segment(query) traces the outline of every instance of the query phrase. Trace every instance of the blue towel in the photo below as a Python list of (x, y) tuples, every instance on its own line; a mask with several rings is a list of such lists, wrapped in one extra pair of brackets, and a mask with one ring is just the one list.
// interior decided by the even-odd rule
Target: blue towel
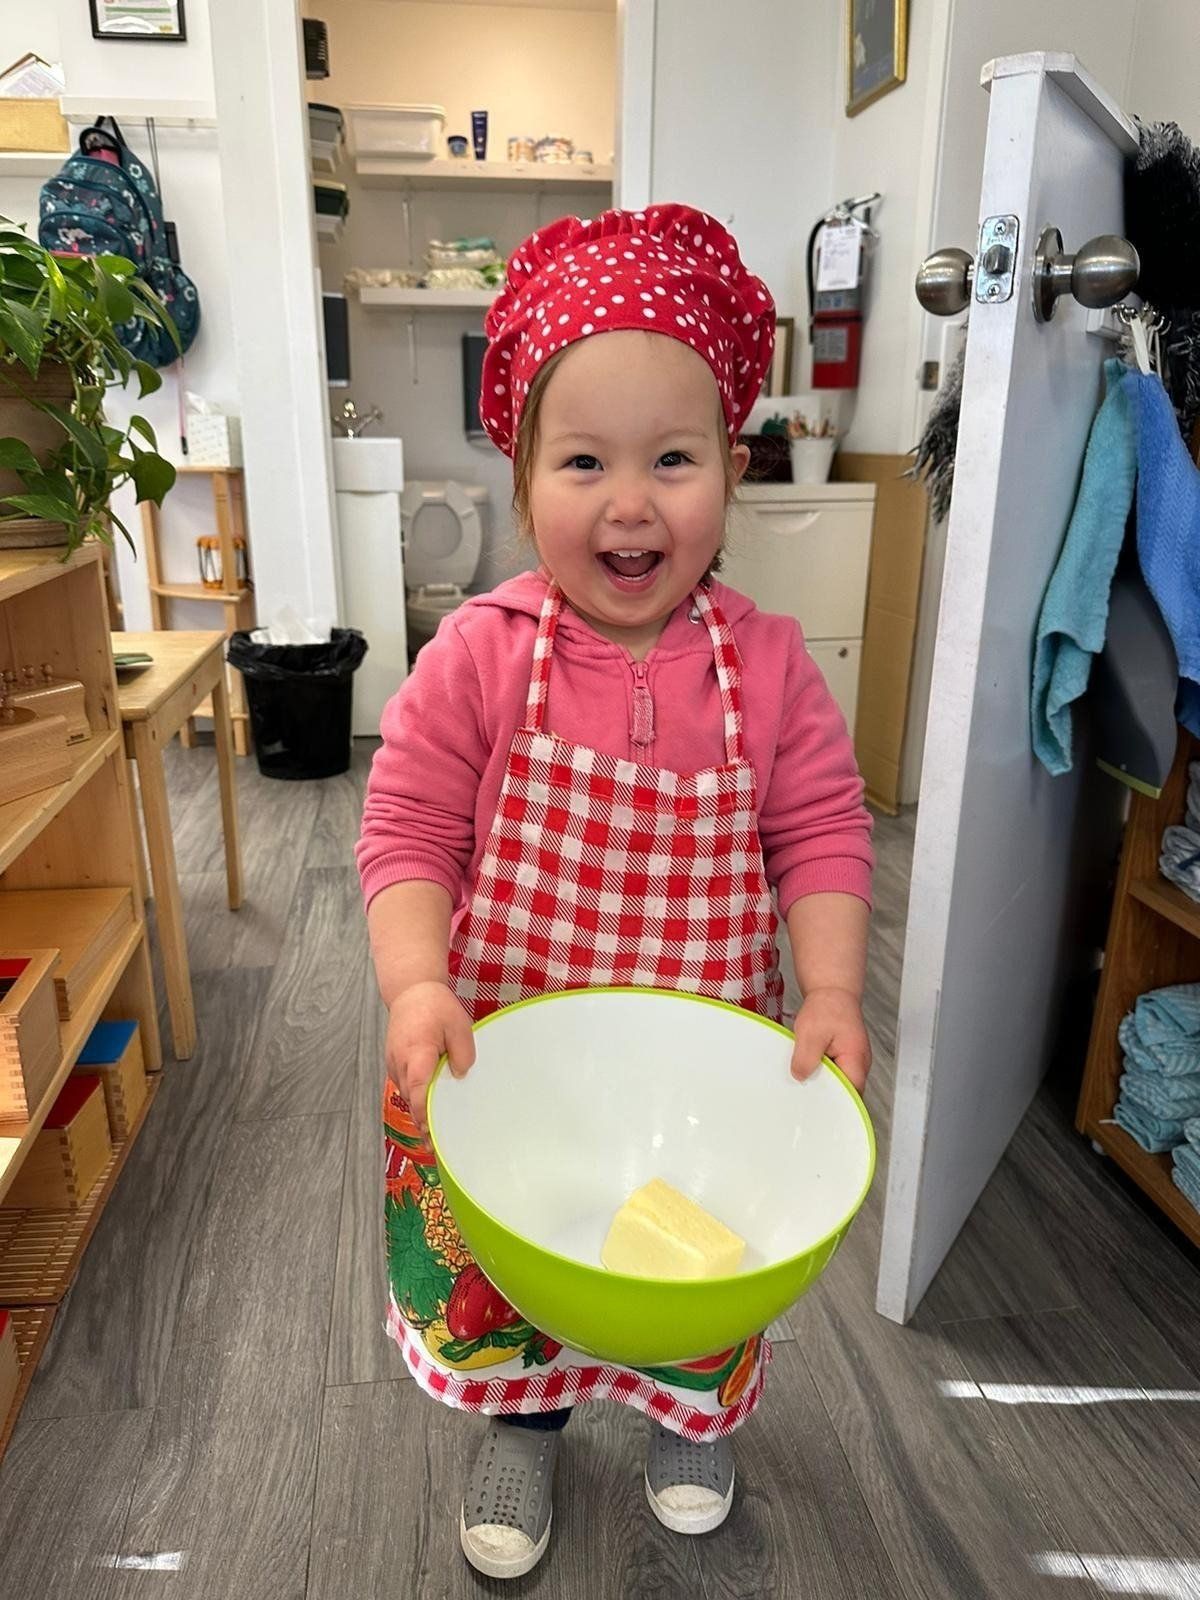
[(1072, 704), (1085, 693), (1093, 658), (1104, 646), (1112, 584), (1135, 492), (1137, 446), (1135, 394), (1130, 382), (1133, 374), (1115, 357), (1105, 363), (1106, 396), (1094, 421), (1086, 449), (1081, 483), (1059, 558), (1044, 598), (1035, 641), (1031, 709), (1032, 740), (1035, 754), (1052, 776), (1067, 773), (1072, 767)]
[(1156, 1116), (1178, 1121), (1182, 1124), (1200, 1117), (1200, 1075), (1191, 1075), (1170, 1077), (1157, 1072), (1147, 1072), (1135, 1069), (1129, 1070), (1131, 1063), (1127, 1057), (1125, 1072), (1120, 1081), (1123, 1095), (1134, 1104)]
[(1200, 737), (1200, 475), (1183, 441), (1173, 407), (1159, 377), (1130, 372), (1137, 397), (1138, 441), (1137, 530), (1138, 553), (1142, 571), (1171, 635), (1179, 663), (1180, 682), (1176, 713), (1188, 730)]
[(1151, 1153), (1162, 1153), (1173, 1149), (1184, 1142), (1183, 1122), (1158, 1118), (1129, 1103), (1123, 1095), (1118, 1101), (1113, 1114), (1115, 1120), (1142, 1148)]
[(1174, 1150), (1172, 1176), (1176, 1185), (1196, 1209), (1200, 1212), (1200, 1151), (1192, 1143), (1186, 1143)]
[(1137, 999), (1133, 1011), (1138, 1037), (1152, 1049), (1167, 1051), (1169, 1055), (1189, 1055), (1200, 1042), (1200, 983), (1185, 983), (1147, 991)]
[(1162, 875), (1194, 899), (1200, 900), (1200, 833), (1186, 825), (1173, 825), (1164, 830), (1158, 867)]
[(1169, 1035), (1160, 1036), (1152, 1021), (1148, 1023), (1135, 1005), (1135, 1010), (1122, 1019), (1118, 1029), (1118, 1039), (1129, 1059), (1138, 1071), (1155, 1072), (1168, 1077), (1193, 1076), (1200, 1072), (1200, 1040), (1186, 1034), (1181, 1034), (1172, 1039)]
[(1172, 1176), (1175, 1184), (1184, 1196), (1196, 1210), (1200, 1213), (1200, 1181), (1191, 1177), (1187, 1170), (1176, 1165), (1173, 1169)]

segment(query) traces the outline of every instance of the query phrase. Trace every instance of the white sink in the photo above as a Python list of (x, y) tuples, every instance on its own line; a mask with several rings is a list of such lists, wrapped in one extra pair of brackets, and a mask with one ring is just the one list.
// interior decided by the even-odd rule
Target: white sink
[(332, 443), (333, 470), (335, 491), (347, 493), (399, 493), (404, 487), (403, 454), (402, 440), (394, 437), (364, 436), (357, 438), (333, 438)]

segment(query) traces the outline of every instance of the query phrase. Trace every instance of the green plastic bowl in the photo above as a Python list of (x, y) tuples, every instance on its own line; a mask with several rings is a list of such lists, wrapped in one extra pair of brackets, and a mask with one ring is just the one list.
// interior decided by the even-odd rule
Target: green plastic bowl
[[(803, 1084), (790, 1076), (792, 1035), (772, 1022), (719, 1002), (656, 990), (604, 989), (548, 996), (503, 1009), (476, 1026), (476, 1067), (462, 1080), (440, 1066), (429, 1096), (430, 1130), (445, 1192), (464, 1239), (487, 1277), (535, 1328), (599, 1360), (641, 1367), (701, 1359), (763, 1330), (809, 1288), (831, 1260), (871, 1186), (876, 1144), (866, 1108), (848, 1081), (828, 1062)], [(600, 1265), (600, 1251), (613, 1216), (634, 1189), (659, 1176), (699, 1202), (747, 1241), (745, 1264), (734, 1277), (674, 1282), (613, 1274)]]

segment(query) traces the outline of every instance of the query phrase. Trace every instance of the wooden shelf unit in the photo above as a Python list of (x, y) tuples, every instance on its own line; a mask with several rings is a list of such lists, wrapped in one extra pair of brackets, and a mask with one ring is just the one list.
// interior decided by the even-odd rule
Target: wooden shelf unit
[[(65, 782), (0, 808), (0, 890), (135, 886), (137, 882), (137, 839), (114, 671), (100, 546), (89, 544), (63, 560), (61, 550), (0, 552), (0, 666), (47, 662), (56, 676), (82, 681), (92, 738), (73, 750), (74, 770)], [(32, 1118), (0, 1124), (0, 1203), (98, 1019), (134, 1019), (139, 1026), (147, 1070), (158, 1072), (162, 1059), (148, 940), (141, 899), (134, 894), (133, 924), (62, 1031), (60, 1063)], [(0, 1450), (6, 1441), (52, 1319), (53, 1307), (29, 1304), (14, 1309), (23, 1380), (9, 1417), (0, 1417)], [(134, 1135), (130, 1135), (79, 1216), (71, 1249), (61, 1260), (62, 1272), (54, 1286), (59, 1299), (64, 1294)]]
[(1076, 1118), (1077, 1129), (1095, 1142), (1160, 1208), (1191, 1241), (1200, 1247), (1200, 1215), (1171, 1180), (1171, 1155), (1147, 1153), (1111, 1119), (1118, 1096), (1124, 1056), (1117, 1037), (1118, 1025), (1140, 995), (1157, 988), (1200, 980), (1200, 905), (1159, 875), (1158, 865), (1164, 828), (1184, 820), (1189, 764), (1200, 756), (1200, 744), (1181, 729), (1176, 761), (1159, 800), (1134, 793), (1126, 830), (1098, 998)]
[[(161, 513), (152, 501), (144, 501), (141, 510), (152, 623), (154, 631), (171, 630), (169, 601), (182, 600), (221, 604), (226, 636), (255, 626), (256, 616), (252, 581), (233, 590), (213, 589), (199, 583), (172, 583), (164, 580), (161, 556)], [(187, 464), (176, 468), (178, 475), (205, 476), (211, 480), (215, 522), (220, 546), (222, 574), (237, 573), (235, 539), (244, 540), (248, 570), (250, 556), (245, 509), (244, 474), (241, 467), (200, 466)], [(243, 757), (250, 753), (249, 716), (242, 675), (230, 668), (227, 672), (235, 749)], [(180, 731), (181, 742), (188, 748), (194, 741), (194, 720), (190, 720)]]

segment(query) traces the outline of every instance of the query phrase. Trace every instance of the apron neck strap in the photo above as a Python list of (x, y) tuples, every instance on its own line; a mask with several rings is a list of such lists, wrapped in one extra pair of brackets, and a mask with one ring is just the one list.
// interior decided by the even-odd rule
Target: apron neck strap
[[(741, 661), (731, 629), (706, 586), (701, 585), (692, 592), (691, 603), (707, 627), (713, 647), (714, 661), (722, 703), (727, 763), (744, 760), (741, 684)], [(551, 579), (541, 610), (534, 649), (526, 711), (526, 728), (538, 733), (544, 730), (553, 647), (564, 602), (559, 586)]]

